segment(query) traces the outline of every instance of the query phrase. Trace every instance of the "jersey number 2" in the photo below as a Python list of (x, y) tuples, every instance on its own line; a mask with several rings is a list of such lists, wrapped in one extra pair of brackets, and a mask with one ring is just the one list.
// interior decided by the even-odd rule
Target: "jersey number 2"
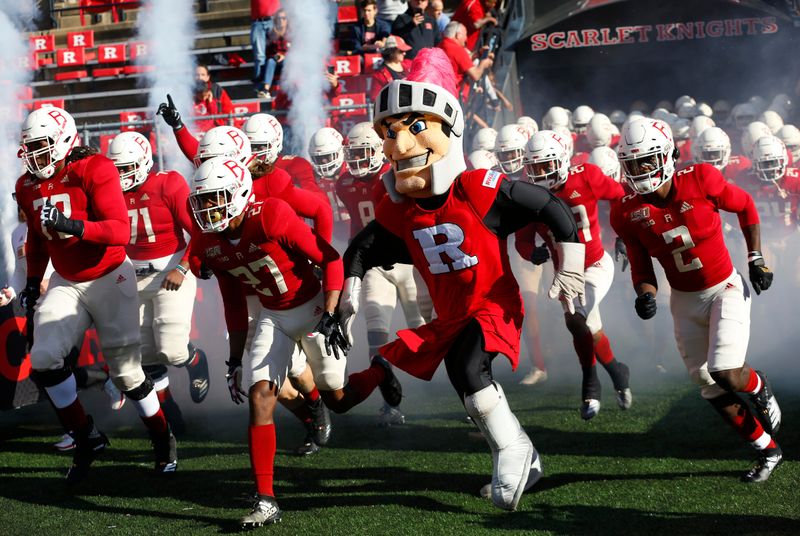
[(682, 253), (694, 247), (695, 245), (688, 229), (686, 226), (679, 226), (661, 234), (668, 245), (678, 237), (682, 240), (683, 245), (672, 250), (672, 254), (677, 268), (679, 272), (686, 272), (700, 269), (703, 265), (700, 259), (696, 257), (691, 259), (690, 263), (684, 263)]

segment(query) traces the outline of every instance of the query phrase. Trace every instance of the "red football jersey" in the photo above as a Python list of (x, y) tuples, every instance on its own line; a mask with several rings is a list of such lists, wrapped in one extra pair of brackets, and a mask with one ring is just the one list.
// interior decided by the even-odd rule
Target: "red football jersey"
[(732, 181), (738, 184), (743, 176), (749, 173), (752, 163), (748, 158), (742, 155), (735, 155), (730, 157), (727, 165), (722, 171), (723, 176), (727, 179)]
[(283, 170), (276, 167), (268, 174), (253, 179), (253, 191), (257, 201), (262, 201), (270, 197), (282, 199), (291, 206), (299, 216), (312, 220), (314, 228), (321, 237), (327, 241), (332, 240), (333, 226), (333, 214), (329, 206), (323, 198), (309, 191), (295, 187), (289, 174)]
[(375, 212), (376, 208), (386, 192), (381, 176), (389, 169), (390, 164), (386, 163), (377, 173), (366, 177), (360, 178), (353, 177), (349, 172), (344, 174), (336, 183), (335, 190), (338, 197), (345, 206), (350, 216), (351, 228), (351, 239), (370, 222), (375, 219)]
[(496, 171), (476, 170), (462, 173), (455, 181), (444, 204), (435, 210), (423, 210), (412, 198), (396, 204), (386, 195), (377, 208), (376, 219), (381, 225), (405, 242), (414, 264), (427, 284), (438, 317), (430, 323), (415, 329), (399, 331), (398, 340), (382, 348), (382, 354), (402, 369), (420, 378), (430, 379), (456, 337), (473, 318), (478, 322), (484, 334), (486, 351), (504, 353), (516, 369), (523, 309), (518, 286), (510, 267), (506, 240), (492, 233), (482, 221), (494, 202), (499, 186), (505, 177)]
[(125, 251), (132, 260), (150, 260), (169, 256), (186, 248), (186, 242), (183, 231), (192, 232), (193, 222), (188, 206), (189, 187), (182, 175), (175, 171), (150, 173), (145, 182), (136, 189), (123, 192), (130, 221), (130, 239)]
[(329, 203), (332, 208), (333, 212), (334, 221), (339, 222), (348, 221), (350, 216), (343, 202), (341, 201), (336, 193), (336, 183), (347, 173), (345, 165), (343, 166), (338, 176), (332, 179), (324, 178), (319, 178), (318, 186), (327, 198)]
[(587, 163), (589, 158), (590, 154), (586, 152), (575, 152), (570, 160), (570, 166), (579, 166)]
[[(603, 200), (612, 201), (622, 197), (625, 192), (620, 184), (603, 174), (600, 168), (593, 164), (588, 163), (570, 168), (567, 182), (555, 195), (564, 201), (570, 208), (577, 222), (579, 240), (586, 246), (585, 267), (591, 266), (603, 257), (604, 251), (598, 214), (598, 201)], [(554, 241), (547, 227), (540, 223), (534, 223), (516, 232), (515, 249), (528, 261), (532, 252), (534, 234), (538, 234), (544, 238), (556, 268), (560, 267)]]
[(325, 272), (324, 290), (340, 290), (343, 282), (343, 267), (339, 255), (331, 245), (312, 231), (283, 200), (270, 198), (262, 202), (253, 203), (247, 210), (240, 238), (236, 244), (228, 240), (223, 233), (203, 233), (196, 229), (191, 241), (192, 256), (205, 263), (217, 276), (225, 305), (225, 312), (229, 329), (237, 331), (247, 328), (247, 311), (244, 285), (255, 289), (262, 305), (267, 309), (282, 310), (297, 307), (315, 296), (320, 291), (320, 283), (313, 271), (313, 264), (322, 266)]
[[(27, 173), (18, 179), (16, 185), (17, 202), (25, 213), (29, 227), (26, 248), (28, 277), (42, 277), (50, 259), (55, 270), (67, 280), (78, 282), (93, 280), (109, 273), (121, 264), (126, 258), (125, 246), (130, 238), (129, 223), (117, 169), (112, 161), (102, 155), (94, 155), (69, 164), (59, 173), (48, 179), (39, 179)], [(81, 239), (42, 227), (40, 220), (41, 210), (46, 200), (61, 210), (65, 217), (84, 221), (84, 234)]]
[(313, 168), (307, 160), (299, 156), (291, 155), (280, 155), (275, 163), (276, 167), (285, 171), (291, 178), (294, 183), (297, 187), (307, 191), (312, 192), (324, 198), (330, 204), (328, 197), (320, 188), (315, 179)]
[(612, 204), (611, 222), (614, 229), (625, 242), (631, 266), (631, 275), (634, 285), (644, 282), (656, 283), (650, 256), (657, 258), (664, 270), (671, 286), (679, 291), (694, 292), (709, 288), (721, 282), (733, 272), (733, 265), (723, 238), (719, 210), (737, 213), (741, 227), (760, 223), (752, 197), (740, 188), (726, 181), (718, 170), (711, 165), (702, 163), (687, 167), (677, 172), (672, 180), (672, 191), (663, 206), (657, 206), (646, 202), (643, 196), (636, 194), (627, 195)]
[(776, 183), (763, 181), (750, 170), (737, 174), (736, 184), (748, 192), (753, 198), (761, 220), (761, 227), (767, 237), (781, 237), (796, 231), (798, 202), (800, 198), (800, 171), (795, 168), (787, 168), (786, 173), (782, 179)]

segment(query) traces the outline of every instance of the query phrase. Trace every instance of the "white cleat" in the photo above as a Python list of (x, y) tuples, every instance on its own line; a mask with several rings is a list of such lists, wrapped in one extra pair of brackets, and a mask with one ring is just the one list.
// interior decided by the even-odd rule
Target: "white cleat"
[(108, 396), (110, 400), (110, 405), (112, 410), (119, 410), (124, 406), (126, 399), (124, 395), (109, 378), (104, 385), (104, 391)]
[[(524, 487), (523, 492), (527, 491), (533, 487), (541, 478), (543, 475), (543, 468), (540, 457), (534, 446), (533, 459), (530, 468), (527, 481)], [(491, 483), (486, 483), (481, 489), (479, 493), (482, 498), (491, 499), (492, 495), (492, 487)]]
[(616, 400), (619, 407), (623, 410), (631, 409), (630, 408), (632, 405), (632, 393), (630, 388), (615, 391)]
[(76, 446), (74, 438), (70, 433), (65, 433), (61, 439), (61, 440), (55, 443), (54, 446), (57, 450), (62, 451), (68, 451), (73, 450)]
[(544, 382), (548, 379), (547, 371), (535, 368), (533, 370), (524, 376), (520, 383), (522, 385), (533, 385)]
[(588, 399), (583, 401), (580, 411), (581, 417), (584, 420), (589, 420), (595, 417), (599, 413), (601, 405), (600, 401), (595, 399)]
[(398, 407), (392, 407), (385, 403), (384, 404), (379, 411), (378, 420), (378, 425), (387, 427), (390, 426), (405, 424), (405, 417)]

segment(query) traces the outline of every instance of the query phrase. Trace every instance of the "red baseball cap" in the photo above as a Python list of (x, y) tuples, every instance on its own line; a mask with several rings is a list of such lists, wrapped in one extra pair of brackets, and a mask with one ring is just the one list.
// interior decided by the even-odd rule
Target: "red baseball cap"
[(395, 35), (391, 35), (386, 38), (383, 49), (397, 48), (398, 49), (405, 52), (411, 50), (411, 47), (400, 37)]

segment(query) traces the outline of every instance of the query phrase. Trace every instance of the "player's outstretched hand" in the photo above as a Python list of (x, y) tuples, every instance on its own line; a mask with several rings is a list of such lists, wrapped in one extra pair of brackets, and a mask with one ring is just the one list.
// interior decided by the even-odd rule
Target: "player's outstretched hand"
[(751, 252), (748, 256), (749, 279), (757, 295), (758, 295), (763, 291), (769, 289), (773, 281), (774, 275), (766, 266), (763, 257), (760, 252)]
[(167, 94), (167, 103), (161, 103), (158, 108), (156, 115), (161, 115), (166, 123), (174, 129), (180, 129), (183, 125), (180, 114), (174, 104), (170, 94)]
[(242, 387), (242, 378), (243, 374), (241, 361), (236, 361), (232, 360), (226, 362), (228, 369), (226, 376), (227, 383), (231, 398), (236, 405), (243, 403), (248, 396)]
[(624, 242), (620, 237), (616, 237), (615, 241), (614, 254), (614, 260), (617, 262), (622, 262), (621, 272), (624, 272), (629, 264), (629, 261), (627, 253), (627, 249)]
[(357, 277), (349, 277), (345, 280), (338, 306), (338, 317), (348, 344), (352, 347), (353, 341), (352, 328), (360, 305), (361, 283), (361, 279)]
[(534, 248), (530, 259), (533, 264), (537, 266), (543, 264), (549, 260), (550, 256), (548, 248), (544, 245), (541, 245)]
[(556, 273), (548, 295), (552, 300), (557, 298), (567, 304), (568, 312), (575, 313), (574, 299), (578, 298), (580, 305), (585, 305), (585, 284), (584, 273), (585, 245), (580, 243), (560, 242), (557, 245), (560, 266)]
[(635, 303), (635, 309), (639, 317), (646, 320), (654, 317), (657, 311), (657, 303), (654, 295), (650, 292), (646, 292), (636, 298)]
[(350, 344), (343, 334), (341, 328), (338, 317), (336, 315), (326, 311), (322, 316), (314, 331), (315, 333), (319, 333), (324, 336), (326, 356), (331, 356), (331, 353), (338, 360), (350, 350)]
[(0, 307), (7, 305), (16, 297), (16, 293), (14, 289), (10, 287), (5, 287), (0, 290)]

